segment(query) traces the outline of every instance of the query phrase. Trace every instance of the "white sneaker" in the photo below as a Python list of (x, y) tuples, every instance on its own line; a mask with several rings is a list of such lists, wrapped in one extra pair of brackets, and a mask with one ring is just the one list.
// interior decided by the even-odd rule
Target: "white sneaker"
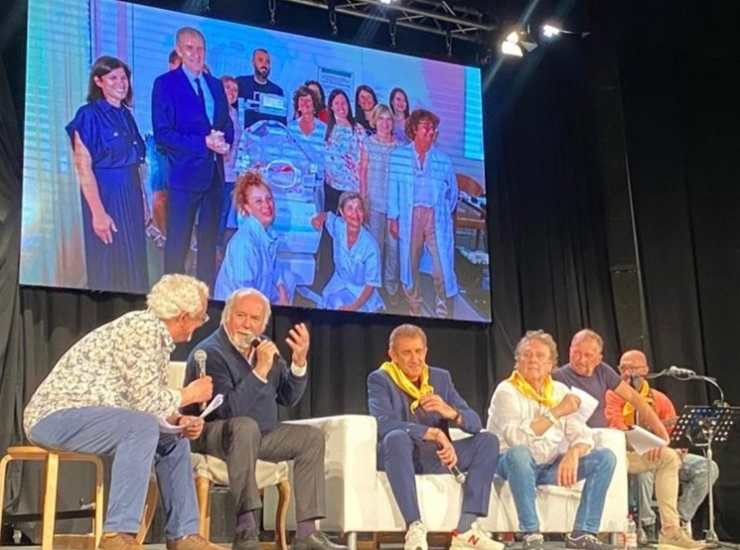
[(503, 550), (505, 545), (491, 538), (490, 534), (482, 529), (476, 520), (471, 526), (469, 530), (463, 533), (454, 532), (451, 541), (450, 550), (459, 549), (494, 550)]
[(427, 528), (421, 521), (415, 521), (409, 525), (408, 529), (405, 535), (404, 550), (428, 550), (427, 537)]

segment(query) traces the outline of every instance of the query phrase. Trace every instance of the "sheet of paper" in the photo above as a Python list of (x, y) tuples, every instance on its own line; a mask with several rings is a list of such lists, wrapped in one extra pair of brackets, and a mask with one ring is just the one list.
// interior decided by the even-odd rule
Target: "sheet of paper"
[[(175, 434), (180, 434), (185, 426), (180, 426), (169, 423), (165, 417), (158, 417), (159, 427), (160, 433)], [(217, 394), (212, 400), (204, 411), (200, 414), (200, 418), (204, 418), (220, 406), (223, 404), (223, 394)]]
[(160, 433), (173, 434), (178, 434), (182, 432), (183, 428), (182, 426), (178, 426), (170, 424), (165, 417), (158, 417), (159, 425), (159, 429)]
[(667, 444), (663, 439), (638, 426), (632, 426), (626, 433), (627, 442), (635, 452), (642, 454), (652, 449), (666, 446)]
[(570, 392), (577, 396), (581, 402), (579, 409), (571, 415), (579, 418), (582, 422), (586, 423), (598, 406), (598, 400), (586, 392), (576, 387), (571, 387)]
[(205, 418), (221, 405), (222, 405), (223, 401), (223, 394), (217, 394), (212, 400), (206, 408), (200, 415), (200, 418)]

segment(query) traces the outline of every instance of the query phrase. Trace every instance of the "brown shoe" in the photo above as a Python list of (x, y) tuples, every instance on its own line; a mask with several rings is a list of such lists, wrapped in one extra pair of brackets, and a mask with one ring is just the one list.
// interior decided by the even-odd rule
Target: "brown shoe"
[(199, 535), (193, 534), (177, 539), (167, 541), (166, 546), (167, 550), (224, 550), (224, 548), (220, 546), (211, 543)]
[(99, 550), (143, 550), (143, 547), (137, 543), (135, 537), (126, 533), (104, 533), (98, 546)]

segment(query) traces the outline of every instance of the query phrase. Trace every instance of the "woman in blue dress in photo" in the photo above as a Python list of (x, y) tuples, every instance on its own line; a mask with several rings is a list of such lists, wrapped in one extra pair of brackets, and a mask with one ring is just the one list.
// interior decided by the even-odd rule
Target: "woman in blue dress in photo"
[(104, 55), (96, 60), (91, 70), (87, 103), (79, 108), (74, 118), (66, 128), (72, 143), (74, 163), (81, 190), (82, 211), (88, 288), (96, 290), (108, 290), (130, 292), (146, 292), (149, 287), (146, 250), (144, 205), (139, 168), (145, 160), (145, 143), (140, 134), (130, 110), (132, 98), (130, 79), (131, 72), (127, 65), (117, 58)]

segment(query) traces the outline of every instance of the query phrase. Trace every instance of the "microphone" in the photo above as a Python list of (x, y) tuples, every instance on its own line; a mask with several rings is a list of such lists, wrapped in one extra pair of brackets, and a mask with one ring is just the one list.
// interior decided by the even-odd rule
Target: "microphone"
[(464, 484), (466, 480), (466, 476), (456, 465), (448, 469), (455, 479), (460, 485)]
[(679, 366), (672, 365), (667, 369), (666, 374), (673, 377), (696, 377), (696, 372), (690, 369), (678, 367)]
[(641, 388), (642, 384), (640, 377), (635, 375), (631, 375), (630, 378), (630, 384), (637, 392)]
[[(266, 341), (270, 341), (270, 339), (263, 335), (257, 336), (252, 335), (249, 342), (249, 346), (253, 352), (262, 342)], [(275, 351), (274, 358), (280, 359), (281, 357), (279, 351)]]
[[(202, 378), (206, 376), (206, 366), (207, 354), (205, 350), (201, 349), (197, 349), (194, 353), (193, 357), (196, 363), (198, 371), (198, 378)], [(201, 411), (205, 410), (206, 403), (202, 402), (199, 406)]]
[(206, 376), (206, 365), (207, 355), (206, 351), (201, 349), (197, 349), (194, 353), (193, 357), (196, 363), (198, 370), (198, 377), (201, 378)]

